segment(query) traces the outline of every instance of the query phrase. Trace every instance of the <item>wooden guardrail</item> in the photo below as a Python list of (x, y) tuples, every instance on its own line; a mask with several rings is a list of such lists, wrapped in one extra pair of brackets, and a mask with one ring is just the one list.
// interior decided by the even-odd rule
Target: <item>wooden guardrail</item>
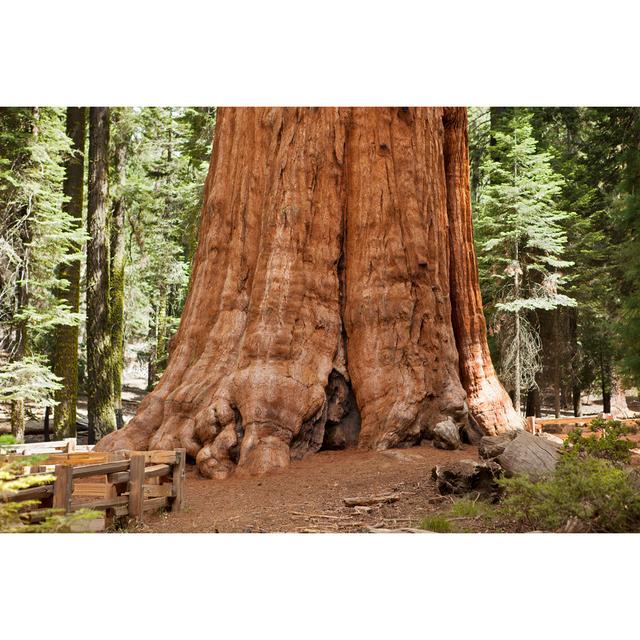
[[(558, 418), (538, 418), (531, 416), (527, 416), (525, 429), (533, 434), (539, 433), (543, 431), (546, 425), (585, 425), (597, 419), (604, 419), (606, 420), (613, 419), (611, 415), (607, 414), (596, 414), (598, 415)], [(631, 425), (636, 424), (640, 424), (640, 417), (636, 418), (617, 420), (620, 422)]]
[(41, 508), (30, 511), (30, 520), (37, 521), (45, 517), (46, 507), (53, 507), (68, 513), (84, 508), (105, 511), (105, 522), (111, 521), (114, 517), (127, 516), (135, 522), (141, 521), (144, 513), (166, 508), (176, 512), (182, 509), (184, 497), (184, 483), (186, 464), (186, 452), (183, 448), (172, 451), (122, 451), (111, 453), (96, 453), (92, 452), (60, 454), (53, 454), (30, 471), (37, 473), (50, 470), (50, 465), (55, 463), (54, 482), (19, 490), (8, 499), (12, 501), (40, 500)]
[(4, 453), (19, 455), (34, 455), (79, 452), (88, 452), (93, 450), (94, 445), (77, 445), (77, 438), (68, 438), (58, 441), (40, 442), (17, 444), (3, 444), (1, 448)]

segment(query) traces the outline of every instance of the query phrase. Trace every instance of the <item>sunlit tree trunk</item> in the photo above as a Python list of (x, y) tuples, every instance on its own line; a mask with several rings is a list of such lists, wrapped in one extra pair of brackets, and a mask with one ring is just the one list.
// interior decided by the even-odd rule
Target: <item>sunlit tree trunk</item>
[[(63, 388), (55, 393), (56, 404), (54, 411), (54, 439), (76, 436), (76, 409), (78, 389), (78, 345), (79, 327), (75, 325), (61, 325), (56, 327), (52, 354), (53, 372), (62, 379)], [(63, 193), (68, 200), (62, 204), (63, 208), (74, 220), (75, 228), (82, 227), (84, 171), (84, 155), (86, 132), (86, 107), (68, 107), (66, 117), (66, 132), (72, 143), (72, 152), (65, 162), (66, 173), (63, 185)], [(68, 287), (57, 292), (58, 297), (66, 304), (71, 312), (78, 313), (80, 306), (80, 259), (59, 266), (59, 277), (68, 283)], [(75, 245), (69, 250), (75, 253), (80, 253), (82, 247)]]
[(109, 298), (110, 294), (109, 277), (110, 268), (109, 253), (109, 234), (107, 210), (108, 178), (109, 109), (105, 107), (90, 107), (89, 179), (89, 194), (87, 224), (89, 239), (87, 245), (87, 376), (89, 440), (98, 439), (116, 428), (115, 420), (111, 358), (110, 311)]
[(217, 128), (189, 293), (178, 332), (172, 341), (167, 370), (128, 426), (104, 439), (98, 449), (186, 447), (204, 475), (221, 478), (235, 470), (259, 474), (321, 448), (329, 414), (335, 417), (336, 391), (342, 399), (353, 396), (360, 420), (359, 447), (382, 448), (414, 444), (433, 436), (433, 427), (444, 420), (461, 430), (469, 427), (469, 412), (477, 432), (492, 433), (522, 427), (489, 362), (472, 238), (465, 109), (417, 108), (259, 108), (220, 108)]
[(110, 229), (110, 315), (111, 337), (111, 373), (113, 382), (113, 395), (117, 429), (123, 425), (122, 396), (122, 384), (124, 349), (124, 306), (125, 284), (125, 235), (124, 231), (125, 217), (125, 196), (128, 135), (126, 128), (122, 125), (121, 110), (117, 109), (113, 111), (117, 134), (115, 141), (115, 182), (117, 190), (117, 194), (113, 201)]

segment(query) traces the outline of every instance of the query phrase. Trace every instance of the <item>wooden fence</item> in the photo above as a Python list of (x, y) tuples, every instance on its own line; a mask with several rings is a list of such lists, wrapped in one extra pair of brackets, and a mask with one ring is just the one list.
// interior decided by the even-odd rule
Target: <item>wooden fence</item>
[(3, 453), (19, 455), (35, 455), (61, 453), (84, 452), (93, 451), (94, 445), (77, 445), (77, 438), (68, 438), (60, 441), (39, 442), (19, 444), (3, 444), (0, 448)]
[[(105, 526), (115, 517), (127, 516), (136, 523), (142, 521), (144, 513), (168, 508), (172, 511), (179, 511), (183, 506), (186, 453), (183, 448), (172, 451), (122, 451), (110, 453), (76, 452), (52, 454), (29, 470), (30, 474), (54, 471), (54, 482), (17, 491), (8, 498), (12, 501), (39, 500), (42, 507), (29, 512), (30, 521), (35, 522), (45, 517), (48, 506), (70, 513), (82, 508), (105, 511)], [(9, 460), (15, 456), (6, 456)]]
[[(554, 418), (538, 418), (531, 416), (527, 417), (525, 429), (533, 434), (539, 433), (543, 431), (545, 426), (550, 425), (568, 425), (583, 426), (597, 419), (612, 419), (612, 415), (602, 414), (585, 416), (576, 417)], [(633, 425), (640, 425), (640, 417), (638, 418), (624, 419), (618, 421), (624, 424)]]

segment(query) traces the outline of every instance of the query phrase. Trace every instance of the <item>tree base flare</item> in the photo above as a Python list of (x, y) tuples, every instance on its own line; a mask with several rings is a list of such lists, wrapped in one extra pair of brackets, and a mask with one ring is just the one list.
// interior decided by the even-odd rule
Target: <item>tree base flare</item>
[[(97, 449), (185, 447), (204, 476), (221, 479), (234, 472), (261, 474), (324, 448), (358, 447), (380, 449), (417, 444), (434, 436), (447, 446), (456, 446), (455, 430), (469, 429), (469, 413), (483, 434), (518, 428), (518, 419), (490, 364), (475, 267), (466, 156), (466, 110), (433, 108), (335, 109), (228, 109), (220, 109), (191, 282), (179, 330), (173, 340), (167, 370), (129, 425), (99, 442)], [(485, 387), (493, 390), (489, 397), (477, 396)]]

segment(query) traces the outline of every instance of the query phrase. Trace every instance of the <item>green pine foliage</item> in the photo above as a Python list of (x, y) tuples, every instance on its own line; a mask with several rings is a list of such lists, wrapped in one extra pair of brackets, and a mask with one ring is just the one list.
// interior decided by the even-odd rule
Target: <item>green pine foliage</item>
[[(510, 123), (508, 131), (495, 133), (499, 161), (487, 156), (484, 165), (484, 172), (489, 182), (482, 195), (477, 218), (477, 234), (482, 253), (480, 259), (494, 280), (493, 286), (500, 288), (503, 301), (496, 304), (497, 309), (507, 312), (542, 309), (548, 310), (560, 305), (574, 305), (574, 301), (558, 291), (564, 282), (563, 271), (573, 264), (563, 258), (567, 241), (566, 224), (572, 216), (558, 207), (557, 201), (563, 180), (550, 166), (551, 154), (537, 151), (529, 114), (517, 114)], [(521, 271), (523, 283), (519, 294), (514, 296), (512, 284), (517, 270)]]
[[(74, 228), (72, 218), (62, 211), (62, 182), (64, 178), (63, 157), (70, 152), (70, 142), (64, 131), (64, 110), (59, 108), (23, 109), (0, 109), (0, 128), (6, 143), (0, 162), (0, 224), (2, 228), (2, 242), (0, 246), (0, 260), (5, 268), (0, 300), (5, 303), (0, 311), (0, 322), (4, 321), (6, 335), (7, 326), (18, 321), (25, 322), (30, 342), (38, 349), (44, 350), (43, 341), (54, 326), (61, 324), (77, 324), (82, 317), (73, 313), (55, 297), (54, 291), (64, 287), (66, 283), (57, 277), (55, 267), (63, 262), (80, 259), (81, 255), (69, 250), (84, 241), (84, 233)], [(28, 291), (27, 304), (19, 308), (16, 313), (11, 313), (5, 305), (11, 305), (11, 286), (20, 284)]]
[(551, 167), (552, 154), (538, 150), (538, 143), (534, 136), (530, 113), (516, 110), (498, 130), (492, 131), (493, 144), (478, 169), (481, 174), (476, 183), (481, 190), (476, 199), (475, 220), (481, 278), (491, 328), (500, 349), (500, 374), (510, 388), (527, 388), (535, 385), (535, 376), (541, 365), (539, 359), (540, 342), (536, 327), (536, 313), (555, 309), (560, 306), (575, 306), (575, 300), (562, 292), (566, 279), (565, 272), (574, 264), (564, 258), (567, 241), (567, 227), (574, 216), (558, 206), (563, 180)]
[(55, 406), (53, 398), (55, 391), (61, 389), (60, 379), (52, 373), (49, 367), (45, 364), (43, 356), (35, 356), (31, 355), (18, 360), (8, 362), (0, 367), (0, 402), (9, 402), (17, 400), (21, 400), (40, 407)]
[(621, 306), (618, 323), (618, 334), (620, 338), (620, 348), (623, 371), (634, 381), (640, 381), (640, 288), (638, 284), (640, 280), (640, 108), (629, 109), (629, 117), (626, 133), (626, 152), (624, 156), (624, 167), (618, 197), (616, 222), (621, 234), (618, 264), (622, 277), (620, 282)]
[(130, 303), (127, 308), (126, 340), (130, 344), (139, 345), (140, 356), (153, 359), (153, 378), (157, 377), (166, 363), (168, 338), (176, 331), (186, 294), (191, 262), (195, 248), (199, 218), (215, 120), (215, 110), (208, 108), (169, 108), (149, 107), (133, 111), (133, 158), (128, 167), (126, 196), (130, 233), (127, 246), (128, 258), (126, 270), (126, 298)]

